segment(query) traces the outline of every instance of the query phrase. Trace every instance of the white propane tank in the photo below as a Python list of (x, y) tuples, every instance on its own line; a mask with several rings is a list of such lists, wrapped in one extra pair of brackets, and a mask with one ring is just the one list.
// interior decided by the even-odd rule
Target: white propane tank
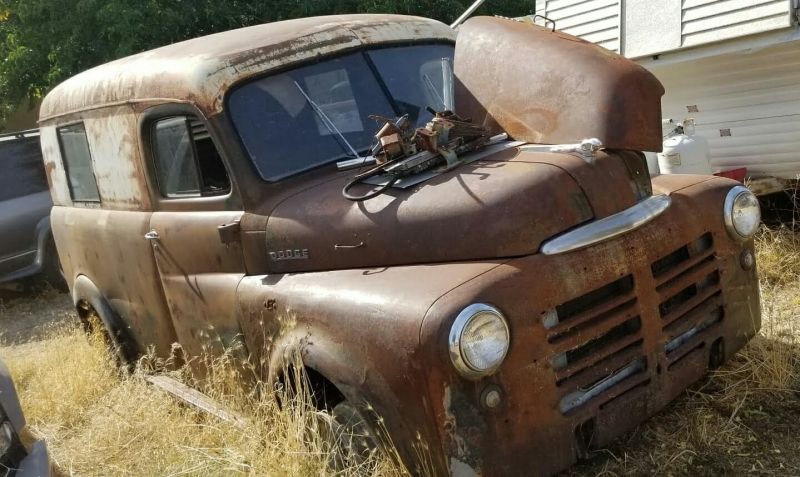
[(710, 165), (709, 148), (707, 140), (702, 137), (694, 135), (694, 127), (693, 120), (686, 120), (681, 127), (676, 128), (673, 135), (664, 140), (662, 152), (658, 154), (658, 163), (661, 174), (711, 174), (712, 170)]
[(659, 175), (660, 171), (658, 159), (658, 153), (645, 151), (644, 153), (646, 160), (650, 176), (653, 177)]

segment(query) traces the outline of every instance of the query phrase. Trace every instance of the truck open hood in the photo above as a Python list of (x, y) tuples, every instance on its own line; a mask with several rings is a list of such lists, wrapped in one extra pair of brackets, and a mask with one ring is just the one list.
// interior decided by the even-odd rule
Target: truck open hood
[(266, 224), (266, 245), (270, 258), (269, 270), (276, 273), (502, 258), (536, 253), (543, 241), (589, 220), (609, 215), (632, 205), (636, 199), (624, 161), (617, 155), (600, 154), (593, 165), (573, 155), (521, 151), (517, 148), (511, 148), (441, 175), (409, 189), (394, 189), (366, 202), (352, 202), (342, 197), (341, 190), (350, 175), (343, 175), (295, 194), (275, 207)]
[(507, 132), (512, 138), (533, 143), (552, 144), (576, 143), (586, 138), (598, 138), (607, 148), (643, 151), (660, 151), (662, 147), (661, 116), (661, 97), (665, 90), (655, 76), (634, 62), (601, 47), (570, 35), (531, 24), (501, 18), (477, 17), (469, 20), (459, 28), (455, 53), (454, 70), (456, 78), (455, 107), (458, 114), (488, 127), (494, 132)]

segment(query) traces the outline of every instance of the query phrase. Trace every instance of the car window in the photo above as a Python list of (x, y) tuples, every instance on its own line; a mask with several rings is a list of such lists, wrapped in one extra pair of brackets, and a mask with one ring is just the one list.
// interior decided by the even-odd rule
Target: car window
[(0, 139), (0, 168), (5, 172), (0, 178), (0, 201), (3, 201), (48, 190), (39, 138), (38, 135), (18, 138), (12, 137)]
[(80, 123), (59, 128), (58, 134), (64, 166), (66, 170), (70, 193), (73, 201), (96, 202), (101, 201), (94, 173), (92, 159), (84, 124)]
[(221, 158), (203, 122), (193, 116), (174, 116), (156, 121), (153, 126), (152, 135), (152, 146), (155, 169), (160, 192), (166, 197), (170, 198), (206, 196), (224, 194), (230, 190), (230, 182)]

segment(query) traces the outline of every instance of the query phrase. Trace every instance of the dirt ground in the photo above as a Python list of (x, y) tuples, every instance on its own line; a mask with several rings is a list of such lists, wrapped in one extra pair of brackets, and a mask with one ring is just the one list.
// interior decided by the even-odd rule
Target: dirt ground
[(0, 286), (0, 345), (6, 346), (39, 340), (46, 337), (53, 328), (77, 319), (69, 295), (65, 293), (60, 293), (39, 283), (34, 283), (29, 286), (8, 285)]

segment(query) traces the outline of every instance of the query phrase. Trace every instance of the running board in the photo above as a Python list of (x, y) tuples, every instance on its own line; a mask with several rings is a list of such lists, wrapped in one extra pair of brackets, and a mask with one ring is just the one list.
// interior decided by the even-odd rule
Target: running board
[(227, 409), (208, 396), (195, 389), (188, 386), (175, 379), (162, 375), (145, 376), (146, 381), (174, 397), (222, 420), (233, 424), (238, 428), (243, 429), (249, 426), (249, 421), (236, 413)]

